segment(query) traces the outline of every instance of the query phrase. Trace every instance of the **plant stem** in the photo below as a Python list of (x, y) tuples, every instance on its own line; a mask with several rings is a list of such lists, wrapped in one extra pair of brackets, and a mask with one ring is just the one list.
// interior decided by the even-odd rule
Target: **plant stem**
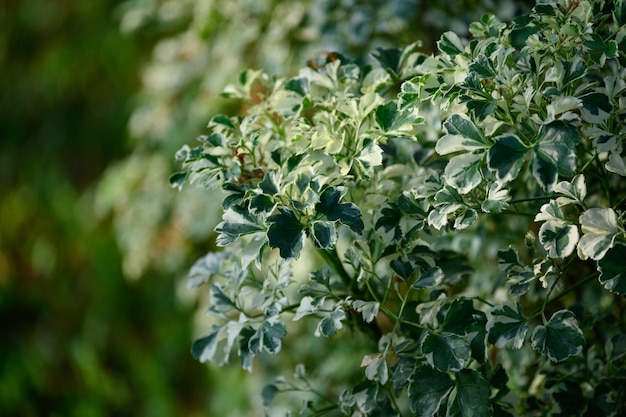
[(322, 257), (326, 262), (337, 274), (340, 278), (342, 282), (348, 289), (352, 289), (353, 285), (352, 278), (345, 269), (341, 261), (335, 248), (331, 249), (320, 249), (319, 252)]

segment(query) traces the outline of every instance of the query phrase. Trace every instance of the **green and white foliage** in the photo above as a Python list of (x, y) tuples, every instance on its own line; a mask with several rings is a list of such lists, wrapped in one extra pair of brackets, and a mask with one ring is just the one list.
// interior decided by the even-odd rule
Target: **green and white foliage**
[[(626, 186), (623, 143), (626, 136), (626, 3), (599, 1), (540, 1), (530, 14), (517, 17), (508, 25), (489, 15), (470, 25), (468, 40), (450, 31), (440, 38), (437, 54), (424, 54), (418, 42), (400, 50), (379, 50), (377, 66), (360, 64), (333, 53), (285, 79), (248, 69), (223, 93), (242, 109), (238, 116), (214, 115), (196, 147), (184, 146), (177, 154), (183, 170), (171, 176), (172, 185), (179, 188), (186, 182), (224, 191), (222, 222), (217, 227), (219, 252), (208, 255), (193, 268), (190, 282), (210, 284), (210, 314), (220, 318), (205, 336), (194, 343), (192, 353), (201, 360), (222, 364), (235, 354), (249, 372), (262, 353), (279, 354), (293, 322), (313, 321), (313, 331), (299, 337), (326, 338), (350, 345), (353, 331), (372, 337), (371, 352), (344, 365), (364, 368), (359, 381), (341, 381), (342, 394), (321, 395), (297, 414), (458, 416), (525, 415), (620, 415), (626, 411), (624, 346), (626, 273)], [(277, 393), (296, 389), (282, 380), (264, 391), (267, 406)], [(315, 259), (307, 274), (300, 261)]]
[[(323, 60), (322, 51), (338, 51), (355, 59), (366, 60), (372, 50), (406, 44), (421, 38), (427, 46), (432, 45), (444, 29), (467, 30), (467, 23), (489, 11), (508, 19), (518, 10), (528, 8), (529, 0), (461, 0), (442, 2), (434, 0), (126, 0), (117, 8), (121, 30), (141, 42), (154, 43), (154, 48), (140, 76), (141, 86), (135, 100), (128, 125), (131, 154), (109, 168), (97, 192), (96, 212), (102, 217), (112, 216), (124, 260), (124, 274), (131, 278), (139, 278), (148, 271), (182, 274), (189, 263), (213, 236), (213, 230), (219, 218), (219, 196), (209, 196), (190, 187), (178, 195), (163, 181), (174, 168), (172, 154), (205, 126), (209, 116), (218, 113), (237, 113), (230, 101), (215, 99), (223, 87), (247, 67), (260, 68), (271, 74), (293, 74), (308, 61)], [(393, 55), (385, 55), (386, 59), (394, 59)]]

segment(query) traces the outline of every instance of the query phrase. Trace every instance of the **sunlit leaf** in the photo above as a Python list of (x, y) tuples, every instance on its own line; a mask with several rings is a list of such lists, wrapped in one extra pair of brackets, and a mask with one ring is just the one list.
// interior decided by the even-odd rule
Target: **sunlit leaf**
[(463, 44), (457, 34), (453, 32), (447, 32), (442, 35), (440, 39), (437, 43), (438, 49), (444, 53), (451, 55), (457, 55), (463, 52), (464, 48)]
[(451, 159), (447, 165), (444, 172), (444, 177), (447, 183), (455, 188), (462, 194), (466, 194), (479, 185), (482, 181), (481, 169), (484, 161), (484, 156), (480, 154), (473, 154), (469, 153), (456, 156)]
[(583, 213), (579, 219), (583, 235), (580, 239), (578, 245), (578, 249), (583, 258), (591, 258), (595, 260), (602, 259), (610, 248), (613, 247), (616, 237), (620, 233), (617, 222), (617, 216), (614, 210), (610, 208), (592, 208)]
[(561, 259), (570, 255), (575, 249), (579, 239), (578, 227), (571, 224), (565, 224), (555, 221), (546, 221), (541, 227), (539, 231), (539, 240), (546, 250), (551, 258)]

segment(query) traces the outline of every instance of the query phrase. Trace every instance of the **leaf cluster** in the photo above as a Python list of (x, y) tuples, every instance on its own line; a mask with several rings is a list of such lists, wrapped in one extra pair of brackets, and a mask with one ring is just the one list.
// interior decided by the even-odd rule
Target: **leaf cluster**
[[(247, 71), (223, 94), (243, 104), (239, 117), (215, 116), (197, 148), (184, 147), (176, 154), (184, 169), (170, 178), (176, 188), (187, 182), (224, 190), (223, 219), (216, 229), (222, 252), (210, 254), (195, 267), (192, 282), (210, 281), (211, 313), (223, 319), (193, 345), (192, 352), (198, 359), (224, 363), (235, 349), (245, 369), (251, 370), (257, 354), (279, 352), (290, 321), (317, 320), (314, 337), (350, 338), (345, 328), (369, 334), (378, 348), (362, 358), (363, 380), (347, 386), (328, 408), (309, 408), (308, 414), (339, 412), (349, 415), (491, 416), (508, 415), (619, 415), (626, 407), (623, 377), (624, 292), (626, 288), (626, 165), (623, 144), (626, 133), (626, 30), (626, 7), (622, 1), (539, 1), (530, 14), (506, 24), (489, 15), (471, 25), (469, 41), (449, 31), (438, 41), (438, 54), (421, 53), (417, 43), (400, 50), (378, 52), (379, 66), (359, 65), (336, 53), (288, 78), (273, 78), (259, 71)], [(311, 256), (316, 264), (307, 276), (298, 265)], [(560, 363), (568, 363), (577, 371), (570, 373)], [(574, 410), (568, 402), (572, 397), (579, 402)], [(271, 398), (281, 389), (272, 384)]]

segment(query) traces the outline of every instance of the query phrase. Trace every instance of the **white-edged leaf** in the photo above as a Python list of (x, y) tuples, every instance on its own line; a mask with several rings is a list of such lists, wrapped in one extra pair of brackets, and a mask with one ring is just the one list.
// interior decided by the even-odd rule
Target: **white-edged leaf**
[(574, 250), (579, 239), (579, 234), (578, 229), (575, 225), (569, 224), (564, 224), (561, 222), (551, 220), (544, 223), (539, 230), (539, 240), (548, 253), (551, 258), (561, 259), (570, 255)]
[(499, 348), (509, 348), (518, 349), (522, 347), (525, 338), (530, 326), (523, 314), (522, 308), (518, 303), (514, 306), (510, 304), (503, 304), (505, 305), (493, 307), (488, 313), (488, 320), (486, 325), (486, 329), (488, 334), (487, 338), (488, 342)]
[(578, 174), (573, 178), (571, 182), (566, 181), (562, 181), (556, 184), (553, 188), (553, 192), (564, 195), (556, 199), (559, 206), (570, 204), (577, 204), (582, 205), (587, 194), (587, 190), (584, 174)]
[(468, 153), (453, 157), (446, 166), (444, 173), (444, 178), (447, 183), (459, 191), (460, 194), (467, 194), (481, 183), (482, 179), (481, 169), (484, 161), (484, 154), (476, 154)]
[(585, 341), (582, 331), (579, 327), (574, 315), (570, 310), (558, 310), (550, 319), (545, 326), (541, 325), (535, 328), (531, 337), (532, 347), (538, 351), (547, 355), (550, 360), (554, 362), (560, 362), (572, 356), (576, 356), (582, 352)]
[(590, 258), (596, 260), (602, 259), (608, 250), (614, 245), (615, 239), (620, 232), (617, 223), (617, 216), (614, 210), (610, 208), (592, 208), (583, 213), (579, 219), (583, 234), (579, 241), (578, 246), (579, 256), (583, 259)]
[(378, 314), (380, 306), (380, 303), (372, 301), (368, 302), (360, 300), (357, 300), (352, 303), (352, 307), (358, 312), (361, 313), (365, 322), (369, 323), (373, 322)]

